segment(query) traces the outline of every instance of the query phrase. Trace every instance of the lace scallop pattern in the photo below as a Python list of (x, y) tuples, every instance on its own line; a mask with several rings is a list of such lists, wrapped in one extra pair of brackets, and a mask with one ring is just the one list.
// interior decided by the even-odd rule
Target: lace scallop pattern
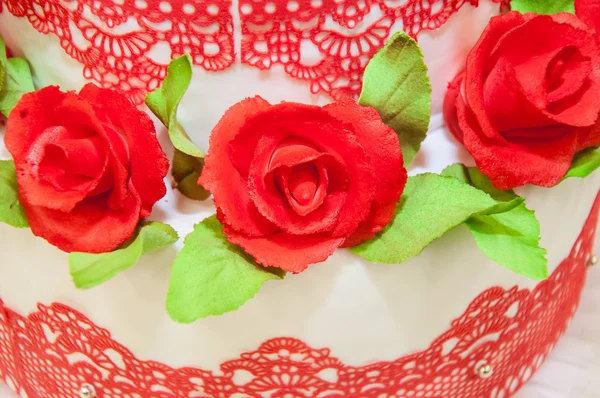
[[(600, 193), (589, 217), (568, 258), (564, 260), (549, 279), (542, 282), (532, 291), (526, 289), (493, 287), (480, 294), (470, 305), (462, 316), (452, 322), (448, 330), (433, 342), (427, 350), (387, 362), (377, 362), (363, 366), (349, 366), (339, 359), (327, 347), (314, 348), (301, 340), (291, 337), (273, 338), (254, 351), (243, 353), (238, 358), (222, 363), (218, 372), (194, 368), (174, 368), (162, 363), (138, 359), (133, 353), (113, 339), (109, 331), (93, 323), (87, 316), (64, 304), (39, 305), (37, 311), (27, 316), (15, 312), (0, 302), (0, 378), (23, 397), (36, 398), (55, 398), (76, 397), (82, 385), (91, 384), (101, 398), (239, 398), (302, 398), (309, 397), (366, 398), (505, 398), (514, 394), (540, 366), (565, 330), (578, 305), (591, 256), (600, 209)], [(490, 377), (482, 378), (474, 371), (483, 360), (494, 369)]]
[[(346, 95), (357, 97), (360, 92), (362, 75), (368, 61), (383, 45), (398, 21), (414, 38), (423, 30), (434, 30), (441, 26), (464, 5), (478, 6), (479, 0), (241, 0), (229, 0), (0, 0), (0, 10), (5, 10), (17, 17), (26, 18), (38, 32), (56, 36), (65, 52), (82, 65), (85, 78), (103, 87), (125, 92), (137, 103), (142, 103), (147, 92), (156, 88), (166, 75), (166, 64), (153, 58), (157, 51), (175, 57), (189, 52), (195, 64), (211, 72), (223, 71), (236, 63), (234, 40), (241, 41), (240, 62), (264, 70), (280, 65), (288, 75), (307, 83), (313, 93), (324, 93), (336, 98)], [(368, 18), (377, 7), (380, 17), (373, 21)], [(481, 0), (503, 3), (507, 0)]]

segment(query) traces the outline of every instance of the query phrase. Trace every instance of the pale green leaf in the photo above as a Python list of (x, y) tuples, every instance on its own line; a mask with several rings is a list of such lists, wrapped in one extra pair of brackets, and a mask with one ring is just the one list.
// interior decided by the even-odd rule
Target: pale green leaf
[[(516, 207), (492, 214), (481, 212), (473, 215), (466, 221), (466, 225), (474, 236), (477, 246), (491, 259), (497, 263), (510, 269), (515, 272), (536, 280), (544, 279), (548, 277), (546, 250), (540, 247), (540, 226), (533, 211), (528, 209), (523, 202)], [(460, 164), (455, 164), (445, 169), (441, 175), (451, 176), (491, 195), (494, 199), (507, 203), (513, 203), (517, 200), (524, 200), (511, 190), (503, 191), (494, 187), (488, 177), (482, 174), (480, 170), (474, 167), (468, 168)]]
[(177, 256), (173, 268), (167, 299), (167, 310), (173, 320), (184, 323), (189, 323), (201, 318), (213, 315), (219, 315), (237, 309), (256, 294), (267, 280), (283, 278), (284, 274), (281, 270), (261, 267), (238, 247), (228, 242), (222, 232), (222, 227), (215, 215), (196, 225), (193, 232), (186, 237), (184, 247)]
[(158, 222), (148, 222), (141, 226), (137, 235), (133, 237), (122, 247), (112, 252), (95, 254), (74, 252), (69, 255), (70, 273), (77, 288), (89, 288), (105, 282), (121, 272), (135, 265), (143, 254), (147, 254), (171, 245), (179, 239), (175, 230), (168, 225)]
[(168, 72), (163, 82), (161, 87), (148, 94), (145, 101), (150, 110), (155, 114), (168, 129), (169, 135), (174, 147), (182, 152), (195, 157), (204, 157), (204, 152), (194, 144), (177, 120), (177, 110), (180, 102), (188, 88), (191, 82), (192, 74), (192, 63), (190, 55), (186, 54), (171, 61), (168, 67)]
[(385, 45), (370, 61), (365, 70), (363, 80), (363, 86), (359, 101), (361, 105), (374, 107), (381, 116), (383, 121), (398, 134), (400, 141), (405, 166), (410, 165), (427, 133), (430, 117), (431, 95), (431, 87), (422, 53), (416, 42), (409, 36), (401, 31), (392, 36)]
[(497, 263), (508, 268), (517, 273), (536, 280), (546, 279), (548, 275), (547, 261), (546, 257), (547, 251), (539, 246), (540, 234), (540, 226), (533, 211), (529, 210), (524, 203), (510, 211), (487, 216), (473, 216), (465, 223), (474, 236), (477, 246), (491, 259)]
[(532, 13), (549, 15), (564, 12), (575, 13), (574, 0), (511, 0), (511, 10), (523, 13), (531, 12)]
[(0, 222), (3, 222), (18, 228), (25, 228), (29, 227), (25, 212), (22, 206), (19, 202), (16, 175), (14, 161), (0, 160)]
[(571, 165), (569, 169), (563, 178), (563, 180), (567, 178), (572, 177), (585, 178), (593, 172), (600, 167), (600, 147), (593, 147), (582, 151), (576, 154)]
[(425, 247), (448, 231), (463, 223), (474, 214), (490, 213), (495, 209), (499, 211), (505, 211), (521, 204), (521, 199), (502, 203), (484, 192), (455, 178), (426, 173), (409, 178), (403, 194), (397, 207), (394, 220), (371, 240), (353, 248), (352, 251), (370, 261), (378, 263), (400, 263), (419, 254)]
[(4, 70), (4, 77), (2, 90), (0, 92), (0, 112), (7, 117), (20, 99), (22, 95), (35, 90), (31, 73), (28, 62), (21, 58), (13, 58), (7, 59), (5, 47), (3, 39), (0, 36), (0, 63)]

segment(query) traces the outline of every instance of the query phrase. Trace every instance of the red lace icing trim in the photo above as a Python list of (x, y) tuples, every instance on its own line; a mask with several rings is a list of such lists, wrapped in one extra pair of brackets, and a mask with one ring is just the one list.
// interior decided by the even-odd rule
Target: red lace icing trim
[[(219, 375), (207, 370), (188, 368), (175, 369), (159, 362), (138, 360), (129, 350), (112, 339), (109, 331), (98, 326), (81, 313), (63, 304), (39, 305), (38, 311), (25, 317), (9, 309), (0, 300), (0, 377), (23, 396), (34, 398), (58, 398), (75, 397), (84, 382), (94, 385), (99, 397), (122, 398), (226, 397), (279, 398), (323, 397), (399, 398), (412, 397), (437, 398), (498, 398), (510, 396), (526, 382), (543, 362), (566, 328), (578, 305), (591, 255), (600, 209), (600, 193), (591, 213), (568, 258), (564, 260), (549, 279), (539, 284), (535, 290), (490, 288), (475, 299), (463, 315), (452, 323), (450, 329), (433, 342), (427, 350), (389, 362), (379, 362), (360, 367), (348, 366), (338, 359), (326, 348), (316, 349), (301, 341), (290, 337), (269, 340), (253, 352), (244, 353), (237, 359), (223, 363)], [(474, 371), (481, 360), (493, 366), (493, 375), (486, 379), (477, 376)], [(241, 371), (251, 376), (243, 381), (235, 376)]]
[[(230, 0), (0, 0), (0, 10), (4, 7), (14, 16), (27, 18), (34, 28), (42, 33), (56, 35), (66, 53), (83, 65), (83, 73), (86, 78), (104, 87), (123, 91), (140, 104), (147, 92), (156, 88), (165, 77), (167, 60), (158, 61), (152, 58), (152, 50), (169, 48), (173, 57), (186, 53), (192, 54), (193, 62), (208, 71), (221, 71), (235, 63), (234, 47), (236, 18), (241, 26), (241, 62), (262, 69), (268, 69), (279, 63), (291, 77), (309, 82), (312, 93), (326, 92), (336, 98), (346, 94), (357, 97), (361, 88), (361, 77), (368, 61), (385, 42), (393, 25), (400, 21), (407, 32), (416, 37), (420, 31), (437, 29), (465, 4), (478, 5), (478, 0), (240, 0), (235, 10)], [(366, 17), (376, 6), (382, 10), (381, 17), (375, 21), (366, 21)], [(508, 0), (490, 0), (504, 4)], [(334, 28), (327, 21), (330, 17)]]

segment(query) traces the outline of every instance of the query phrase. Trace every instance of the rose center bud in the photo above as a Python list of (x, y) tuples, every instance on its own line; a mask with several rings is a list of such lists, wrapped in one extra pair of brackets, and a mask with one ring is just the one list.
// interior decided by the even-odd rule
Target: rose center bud
[[(550, 105), (565, 98), (574, 94), (583, 88), (592, 70), (590, 58), (582, 55), (578, 48), (571, 46), (567, 46), (558, 52), (550, 61), (546, 69), (545, 83), (547, 94), (547, 100)], [(577, 96), (574, 100), (578, 100)]]
[(99, 155), (99, 139), (91, 138), (84, 138), (80, 139), (64, 139), (54, 142), (46, 144), (43, 149), (39, 166), (40, 174), (46, 182), (52, 185), (57, 189), (66, 191), (73, 190), (78, 190), (81, 186), (89, 183), (95, 179), (101, 171), (104, 165), (105, 158)]
[(310, 203), (315, 196), (319, 182), (318, 171), (312, 163), (306, 163), (293, 167), (289, 177), (288, 185), (290, 194), (300, 205), (304, 206)]
[(305, 216), (317, 209), (322, 205), (327, 195), (329, 184), (327, 172), (323, 164), (319, 160), (302, 163), (288, 167), (289, 166), (280, 167), (275, 170), (275, 179), (277, 187), (286, 199), (288, 203), (295, 213), (301, 216)]

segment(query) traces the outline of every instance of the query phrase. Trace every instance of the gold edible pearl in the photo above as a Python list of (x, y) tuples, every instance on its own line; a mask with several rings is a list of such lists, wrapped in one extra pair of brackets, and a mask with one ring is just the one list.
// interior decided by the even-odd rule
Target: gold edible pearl
[(484, 360), (477, 363), (475, 367), (475, 372), (480, 378), (485, 379), (486, 379), (492, 376), (493, 372), (493, 368), (488, 362)]
[(90, 384), (86, 383), (82, 384), (79, 390), (79, 398), (92, 398), (96, 397), (96, 392), (94, 386)]

